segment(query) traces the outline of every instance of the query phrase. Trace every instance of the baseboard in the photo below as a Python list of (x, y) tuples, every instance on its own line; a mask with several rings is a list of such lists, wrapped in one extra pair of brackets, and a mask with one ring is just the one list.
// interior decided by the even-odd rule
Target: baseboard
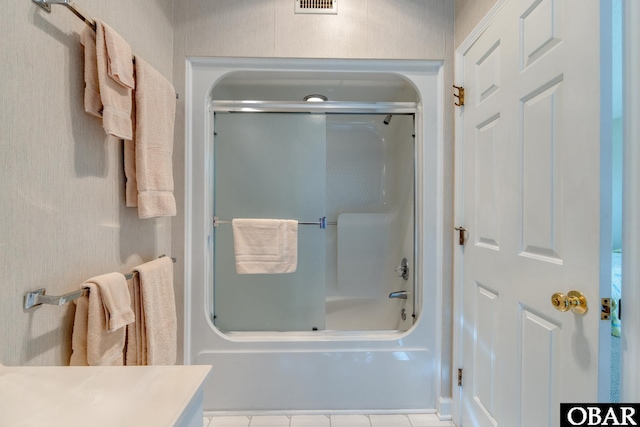
[(229, 416), (262, 416), (285, 415), (289, 416), (298, 415), (380, 415), (403, 414), (435, 414), (439, 416), (441, 420), (450, 420), (451, 416), (443, 418), (435, 409), (389, 409), (379, 410), (375, 409), (347, 410), (332, 410), (328, 409), (326, 410), (264, 410), (224, 411), (213, 411), (203, 410), (204, 417)]
[(446, 398), (440, 397), (437, 404), (436, 413), (441, 421), (450, 421), (452, 418), (452, 398)]

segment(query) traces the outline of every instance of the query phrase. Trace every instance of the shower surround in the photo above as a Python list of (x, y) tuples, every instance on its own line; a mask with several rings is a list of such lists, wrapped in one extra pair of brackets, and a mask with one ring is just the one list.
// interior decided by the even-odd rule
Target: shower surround
[[(188, 136), (187, 236), (188, 254), (185, 293), (186, 299), (185, 362), (199, 364), (210, 364), (214, 367), (211, 379), (205, 386), (205, 410), (241, 412), (260, 411), (333, 411), (358, 410), (381, 411), (442, 411), (442, 386), (440, 382), (441, 320), (442, 276), (442, 186), (442, 108), (439, 102), (442, 89), (442, 63), (423, 61), (350, 61), (193, 59), (188, 64), (187, 122)], [(214, 274), (212, 175), (214, 142), (214, 114), (210, 107), (216, 83), (226, 75), (255, 69), (268, 75), (281, 73), (285, 80), (297, 73), (314, 76), (319, 84), (337, 78), (345, 88), (356, 87), (359, 81), (378, 81), (382, 91), (393, 78), (405, 80), (417, 91), (415, 159), (416, 166), (415, 249), (416, 310), (418, 314), (415, 324), (407, 330), (358, 331), (224, 332), (214, 326), (212, 285)]]

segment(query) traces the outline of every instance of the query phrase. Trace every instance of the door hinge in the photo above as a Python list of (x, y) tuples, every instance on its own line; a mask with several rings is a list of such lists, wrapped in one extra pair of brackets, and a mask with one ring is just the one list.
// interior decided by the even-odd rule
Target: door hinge
[(454, 97), (457, 98), (457, 101), (454, 101), (454, 105), (457, 106), (463, 106), (464, 104), (464, 96), (465, 98), (464, 91), (464, 87), (460, 86), (453, 85), (453, 88), (458, 89), (458, 94), (454, 93)]
[(463, 385), (463, 369), (461, 368), (459, 368), (457, 378), (459, 388), (460, 387)]
[(467, 229), (463, 227), (455, 227), (455, 230), (458, 231), (459, 235), (459, 245), (463, 246), (465, 245), (465, 241)]

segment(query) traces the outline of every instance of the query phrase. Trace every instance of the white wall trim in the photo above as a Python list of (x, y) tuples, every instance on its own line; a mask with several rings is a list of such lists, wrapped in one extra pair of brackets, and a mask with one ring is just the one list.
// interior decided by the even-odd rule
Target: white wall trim
[(191, 360), (190, 354), (191, 344), (191, 325), (192, 313), (191, 300), (192, 266), (192, 223), (189, 219), (193, 217), (192, 207), (192, 198), (193, 194), (191, 190), (193, 186), (191, 171), (185, 166), (193, 163), (192, 143), (188, 143), (192, 140), (192, 132), (191, 127), (186, 125), (192, 121), (192, 109), (188, 107), (192, 104), (192, 66), (190, 61), (185, 60), (185, 117), (184, 142), (185, 157), (184, 180), (185, 184), (184, 199), (184, 206), (183, 206), (185, 218), (184, 231), (184, 251), (183, 312), (183, 365), (189, 365)]
[[(210, 417), (235, 416), (268, 416), (283, 415), (288, 416), (311, 415), (372, 415), (391, 415), (395, 414), (399, 415), (412, 414), (435, 414), (439, 416), (434, 410), (389, 410), (385, 409), (381, 410), (370, 409), (364, 410), (334, 410), (330, 409), (326, 410), (277, 410), (255, 411), (203, 411), (203, 417)], [(441, 417), (441, 420), (447, 421)]]
[[(435, 372), (436, 390), (437, 396), (436, 409), (440, 414), (439, 401), (443, 399), (443, 390), (442, 377), (441, 372), (443, 368), (442, 357), (443, 340), (445, 339), (443, 332), (443, 317), (443, 277), (443, 226), (444, 222), (443, 215), (444, 185), (443, 154), (443, 148), (441, 144), (437, 150), (437, 197), (438, 202), (436, 223), (437, 225), (437, 232), (435, 236), (437, 242), (436, 247), (441, 249), (436, 252), (435, 268), (436, 285), (436, 301), (441, 302), (436, 304), (435, 350), (437, 355), (436, 360), (437, 366)], [(438, 82), (438, 103), (437, 120), (438, 128), (437, 141), (444, 141), (444, 111), (445, 107), (444, 72), (444, 66), (439, 69)], [(450, 416), (450, 411), (444, 414)], [(429, 185), (426, 181), (423, 185)], [(419, 308), (422, 310), (423, 306)]]
[(441, 421), (448, 421), (452, 420), (452, 398), (446, 398), (440, 397), (437, 403), (437, 408), (436, 406), (437, 415)]

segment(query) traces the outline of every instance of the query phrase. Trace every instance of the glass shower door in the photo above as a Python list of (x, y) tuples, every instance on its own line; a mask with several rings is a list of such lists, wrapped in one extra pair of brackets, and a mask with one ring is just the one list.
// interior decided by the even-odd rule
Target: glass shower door
[[(216, 113), (214, 123), (214, 214), (220, 221), (229, 221), (236, 218), (293, 219), (304, 222), (316, 221), (326, 214), (326, 123), (324, 114), (274, 113)], [(298, 259), (296, 272), (285, 274), (236, 274), (232, 228), (231, 224), (219, 224), (214, 230), (214, 323), (221, 331), (308, 331), (325, 328), (326, 258), (325, 230), (313, 225), (298, 225)]]

